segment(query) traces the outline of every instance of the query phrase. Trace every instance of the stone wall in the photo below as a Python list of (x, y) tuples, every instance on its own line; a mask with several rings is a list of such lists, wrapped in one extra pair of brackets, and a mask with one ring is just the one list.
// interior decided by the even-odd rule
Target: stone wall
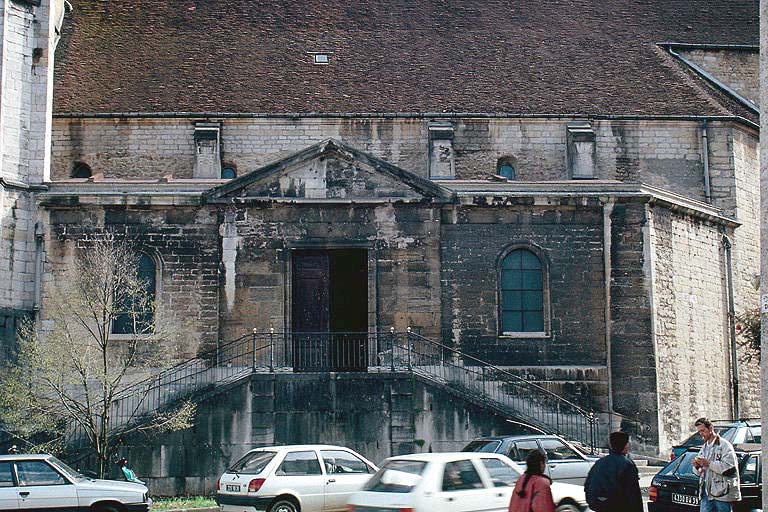
[[(605, 365), (605, 305), (602, 237), (602, 207), (596, 200), (590, 200), (578, 207), (565, 201), (560, 206), (534, 206), (532, 198), (509, 198), (504, 206), (462, 205), (454, 215), (456, 221), (443, 224), (441, 250), (442, 269), (443, 339), (449, 340), (462, 350), (500, 365), (524, 366), (533, 365)], [(498, 261), (502, 252), (512, 244), (528, 244), (538, 248), (543, 253), (548, 267), (551, 325), (548, 335), (542, 338), (517, 339), (500, 336), (498, 328)]]
[(611, 299), (610, 316), (610, 338), (611, 350), (610, 367), (613, 410), (630, 418), (651, 426), (650, 439), (657, 439), (658, 387), (652, 333), (652, 284), (649, 278), (648, 229), (645, 211), (646, 206), (641, 202), (621, 202), (614, 205), (610, 218), (611, 247), (610, 252), (610, 295)]
[(368, 251), (371, 328), (383, 329), (394, 327), (401, 332), (410, 326), (428, 337), (437, 337), (439, 333), (440, 306), (439, 209), (422, 205), (391, 204), (387, 205), (291, 206), (267, 205), (242, 208), (228, 222), (223, 214), (221, 231), (228, 239), (223, 244), (236, 247), (227, 257), (221, 308), (222, 332), (228, 340), (252, 329), (267, 330), (272, 326), (278, 331), (289, 330), (287, 275), (291, 264), (291, 251), (296, 248), (361, 247)]
[(46, 251), (47, 261), (44, 290), (55, 278), (57, 273), (71, 264), (77, 245), (83, 240), (107, 231), (114, 233), (120, 239), (125, 239), (139, 251), (144, 252), (159, 261), (158, 304), (162, 314), (171, 315), (176, 328), (184, 336), (177, 355), (182, 358), (193, 357), (199, 350), (215, 347), (219, 339), (218, 305), (219, 301), (219, 244), (215, 210), (179, 207), (153, 210), (103, 207), (78, 208), (50, 208), (48, 222), (51, 229), (46, 239)]
[[(222, 119), (221, 142), (222, 162), (235, 167), (239, 176), (327, 138), (333, 137), (422, 177), (428, 177), (428, 119), (343, 118), (335, 119), (311, 118)], [(157, 178), (168, 174), (176, 178), (191, 178), (195, 155), (193, 119), (80, 119), (58, 118), (54, 120), (53, 175), (56, 180), (69, 177), (74, 161), (82, 161), (106, 178)], [(687, 121), (644, 121), (596, 120), (592, 124), (596, 134), (596, 178), (648, 183), (698, 199), (704, 198), (701, 146), (699, 123)], [(564, 180), (569, 178), (566, 162), (566, 125), (572, 119), (503, 119), (453, 118), (456, 178), (486, 180), (496, 173), (496, 162), (503, 157), (513, 161), (518, 181)]]
[(28, 184), (40, 184), (47, 175), (49, 159), (50, 117), (49, 89), (52, 72), (53, 28), (49, 23), (49, 11), (54, 0), (46, 0), (38, 7), (18, 2), (3, 2), (0, 8), (0, 40), (2, 59), (0, 68), (0, 177), (8, 181), (0, 184), (0, 308), (12, 312), (32, 312), (35, 306), (35, 223), (37, 219), (35, 196), (29, 191)]
[(498, 416), (443, 391), (437, 390), (403, 374), (326, 374), (282, 375), (256, 375), (229, 388), (200, 404), (195, 425), (192, 429), (148, 439), (142, 435), (130, 440), (121, 453), (129, 458), (132, 468), (142, 480), (147, 481), (153, 496), (209, 494), (215, 492), (217, 479), (229, 465), (250, 449), (260, 446), (295, 444), (325, 443), (350, 447), (377, 464), (390, 455), (418, 452), (457, 451), (475, 437), (516, 433), (515, 426)]
[[(733, 131), (733, 156), (735, 180), (736, 219), (742, 224), (733, 231), (732, 242), (733, 246), (735, 311), (738, 315), (749, 309), (757, 308), (759, 300), (760, 244), (760, 230), (766, 216), (760, 210), (759, 175), (759, 148), (758, 141), (752, 134), (740, 131)], [(759, 361), (740, 348), (739, 355), (740, 417), (760, 417), (759, 397), (756, 390), (760, 389), (759, 374)]]
[(36, 247), (35, 236), (36, 206), (33, 195), (23, 191), (0, 187), (0, 256), (0, 303), (0, 307), (30, 310), (35, 307), (35, 263)]
[(730, 348), (727, 309), (727, 287), (724, 254), (721, 243), (722, 237), (718, 226), (708, 222), (674, 214), (665, 209), (655, 208), (649, 210), (649, 269), (653, 284), (653, 329), (654, 347), (649, 353), (650, 358), (655, 351), (658, 394), (660, 448), (662, 452), (680, 440), (681, 433), (691, 430), (692, 423), (697, 417), (726, 418), (731, 417)]
[(759, 106), (759, 84), (758, 80), (759, 54), (757, 48), (751, 50), (707, 49), (675, 50), (681, 55), (706, 71), (735, 91), (744, 98)]

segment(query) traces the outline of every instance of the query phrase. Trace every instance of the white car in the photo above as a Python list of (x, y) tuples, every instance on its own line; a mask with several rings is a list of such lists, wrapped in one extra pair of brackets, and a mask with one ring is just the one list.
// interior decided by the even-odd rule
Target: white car
[(141, 484), (119, 481), (91, 479), (82, 475), (51, 455), (14, 454), (0, 456), (0, 510), (22, 510), (26, 509), (59, 511), (66, 510), (78, 510), (98, 512), (145, 512), (151, 509), (152, 501), (147, 494), (147, 487)]
[[(392, 457), (385, 460), (381, 468), (359, 492), (352, 495), (348, 502), (348, 512), (434, 512), (507, 511), (515, 483), (524, 471), (505, 456), (498, 454), (461, 452), (457, 453), (427, 453)], [(582, 512), (588, 510), (583, 487), (577, 485), (554, 482), (551, 487), (554, 500), (558, 512)]]
[(374, 464), (349, 448), (329, 445), (293, 445), (259, 448), (248, 452), (219, 478), (216, 500), (225, 512), (251, 512), (258, 511), (281, 512), (323, 512), (344, 511), (348, 497), (362, 487), (378, 469)]

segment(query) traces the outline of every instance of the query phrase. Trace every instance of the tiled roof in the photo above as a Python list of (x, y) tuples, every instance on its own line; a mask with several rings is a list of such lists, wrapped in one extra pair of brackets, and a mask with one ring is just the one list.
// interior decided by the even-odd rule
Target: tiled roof
[[(58, 113), (160, 112), (297, 113), (355, 113), (460, 112), (530, 114), (635, 115), (751, 115), (684, 68), (655, 44), (663, 42), (758, 45), (758, 0), (555, 0), (527, 1), (473, 0), (277, 0), (265, 2), (242, 0), (71, 0), (75, 10), (68, 14), (57, 54), (54, 110)], [(329, 65), (312, 64), (312, 51), (332, 51)]]

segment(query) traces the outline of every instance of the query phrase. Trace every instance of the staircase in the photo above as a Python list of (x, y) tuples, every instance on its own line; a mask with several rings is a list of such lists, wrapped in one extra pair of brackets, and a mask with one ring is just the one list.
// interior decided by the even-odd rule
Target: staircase
[[(255, 332), (226, 343), (133, 384), (122, 391), (112, 405), (112, 432), (118, 436), (149, 423), (158, 412), (169, 410), (186, 400), (198, 402), (255, 372), (340, 371), (350, 368), (371, 372), (409, 373), (422, 381), (544, 432), (558, 434), (592, 450), (603, 443), (609, 433), (620, 426), (641, 443), (650, 428), (637, 421), (618, 415), (592, 411), (510, 372), (436, 341), (414, 334), (410, 329), (406, 332), (372, 333), (302, 333), (298, 335)], [(74, 429), (68, 434), (69, 446), (85, 445), (84, 434)], [(402, 442), (406, 442), (407, 433), (403, 431)]]

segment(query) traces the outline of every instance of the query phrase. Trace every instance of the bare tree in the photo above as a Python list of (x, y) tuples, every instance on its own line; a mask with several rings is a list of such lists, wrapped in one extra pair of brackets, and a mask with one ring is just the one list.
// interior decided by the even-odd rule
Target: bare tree
[[(79, 243), (71, 266), (57, 274), (47, 289), (42, 318), (37, 326), (29, 323), (20, 330), (17, 360), (0, 375), (0, 411), (6, 426), (28, 436), (41, 432), (53, 433), (55, 442), (40, 448), (56, 451), (65, 445), (80, 442), (91, 448), (98, 461), (97, 472), (102, 477), (107, 474), (110, 461), (126, 436), (138, 432), (179, 430), (191, 426), (196, 406), (184, 400), (150, 401), (148, 397), (153, 388), (140, 382), (170, 365), (175, 360), (176, 332), (170, 315), (160, 311), (150, 284), (140, 271), (141, 255), (110, 233), (100, 238)], [(119, 324), (120, 335), (113, 334)]]

